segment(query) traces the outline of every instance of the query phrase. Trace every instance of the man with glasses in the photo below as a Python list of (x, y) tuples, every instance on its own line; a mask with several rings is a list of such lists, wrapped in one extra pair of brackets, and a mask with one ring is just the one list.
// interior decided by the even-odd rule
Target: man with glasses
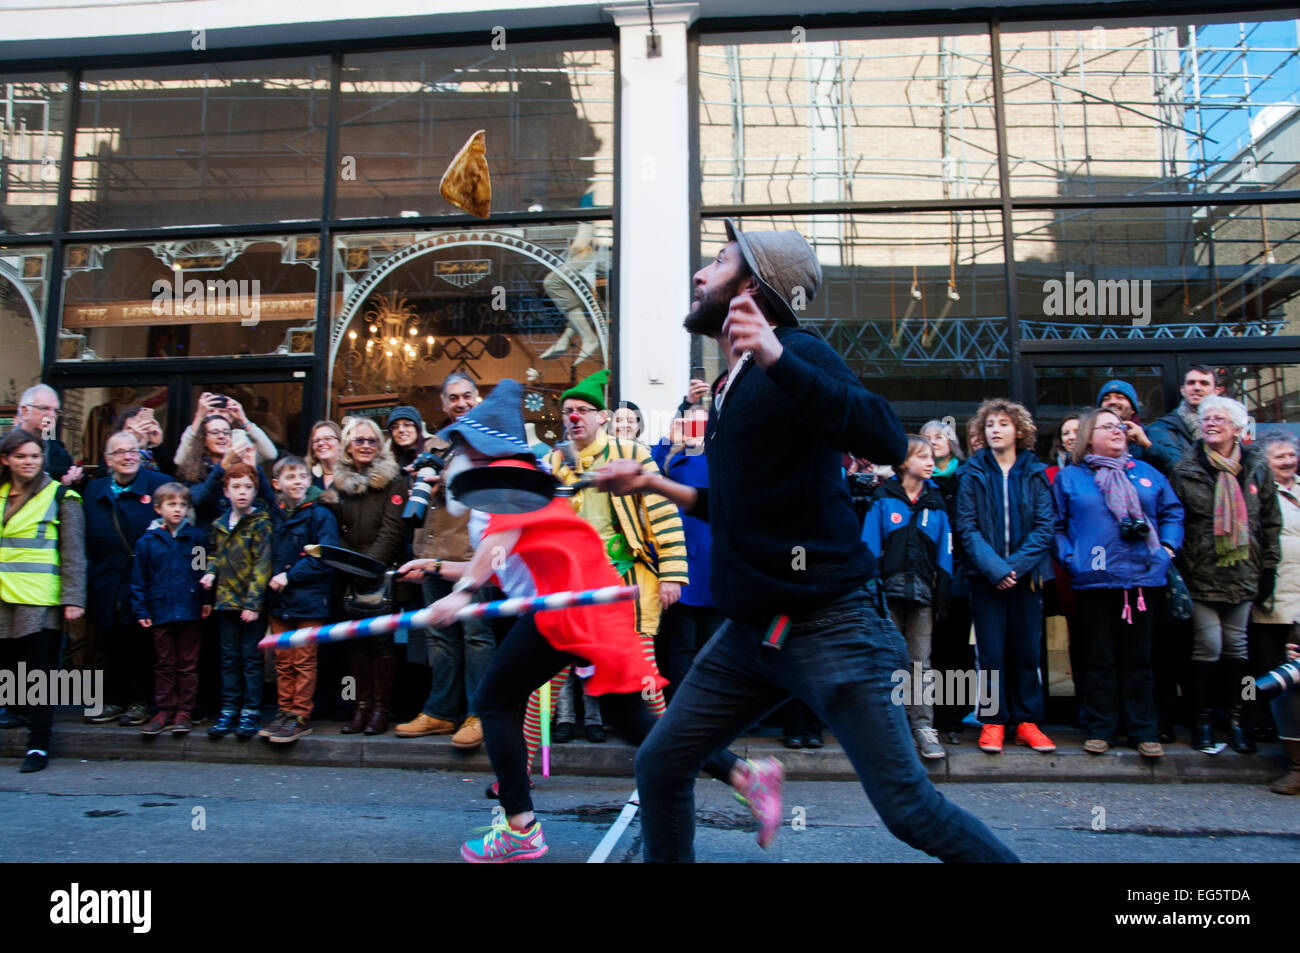
[(83, 494), (87, 564), (87, 620), (93, 628), (96, 652), (104, 655), (106, 706), (101, 714), (88, 720), (97, 723), (117, 722), (124, 726), (142, 725), (148, 720), (148, 700), (154, 696), (150, 685), (153, 666), (153, 649), (149, 634), (139, 626), (129, 600), (134, 547), (156, 516), (151, 494), (170, 479), (159, 472), (142, 468), (137, 438), (126, 430), (109, 436), (104, 454), (109, 474), (89, 483)]
[(80, 480), (83, 474), (82, 467), (73, 465), (71, 454), (55, 436), (61, 405), (58, 394), (46, 384), (37, 384), (25, 390), (21, 396), (16, 413), (15, 426), (41, 437), (45, 454), (45, 470), (51, 477), (65, 485), (70, 485)]

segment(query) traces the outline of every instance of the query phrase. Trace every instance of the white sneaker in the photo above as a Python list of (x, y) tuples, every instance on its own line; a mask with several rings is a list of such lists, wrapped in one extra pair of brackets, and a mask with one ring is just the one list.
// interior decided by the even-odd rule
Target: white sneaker
[(946, 751), (939, 742), (937, 729), (932, 728), (916, 728), (914, 732), (914, 738), (920, 757), (927, 759), (942, 759), (946, 757)]

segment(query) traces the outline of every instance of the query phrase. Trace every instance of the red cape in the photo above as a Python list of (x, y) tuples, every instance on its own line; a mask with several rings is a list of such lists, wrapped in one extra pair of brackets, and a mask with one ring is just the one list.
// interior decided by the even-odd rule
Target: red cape
[[(538, 595), (624, 585), (609, 561), (599, 535), (588, 523), (574, 513), (568, 500), (554, 499), (543, 509), (523, 514), (491, 516), (484, 535), (523, 529), (512, 554), (520, 557), (529, 568)], [(539, 631), (555, 649), (577, 656), (595, 666), (595, 674), (585, 683), (588, 694), (641, 692), (652, 684), (658, 688), (668, 683), (645, 657), (635, 625), (633, 602), (620, 602), (537, 612), (534, 618)]]

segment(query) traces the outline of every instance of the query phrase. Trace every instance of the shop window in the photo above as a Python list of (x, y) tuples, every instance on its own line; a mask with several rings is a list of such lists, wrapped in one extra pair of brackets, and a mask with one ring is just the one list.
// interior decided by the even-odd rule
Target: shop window
[(702, 42), (699, 54), (699, 133), (703, 204), (710, 205), (987, 198), (999, 194), (989, 37), (982, 26), (930, 35), (880, 32), (869, 38), (824, 37), (798, 28), (777, 41), (739, 45)]
[(587, 223), (462, 231), (430, 231), (341, 236), (335, 240), (336, 265), (335, 308), (331, 338), (331, 415), (365, 412), (375, 416), (397, 404), (415, 405), (431, 428), (443, 419), (439, 387), (451, 371), (467, 372), (484, 394), (505, 377), (523, 383), (525, 419), (537, 425), (538, 436), (551, 441), (559, 437), (559, 394), (585, 376), (611, 364), (611, 342), (608, 277), (612, 251), (612, 222), (595, 221)]
[(44, 311), (48, 282), (50, 250), (42, 247), (0, 248), (0, 338), (5, 344), (0, 350), (0, 407), (12, 409), (24, 389), (41, 379), (44, 331)]
[(1298, 188), (1297, 161), (1300, 157), (1300, 62), (1296, 19), (1202, 24), (1191, 22), (1128, 25), (1124, 21), (1061, 29), (1016, 24), (1004, 27), (1002, 49), (1011, 189), (1018, 196), (1060, 196), (1261, 191)]
[(1232, 337), (1294, 335), (1300, 332), (1300, 205), (1256, 205), (1199, 207), (1023, 210), (1014, 213), (1017, 278), (1022, 332), (1030, 340), (1069, 340)]
[[(797, 217), (747, 217), (737, 222), (742, 230), (796, 229), (813, 244), (824, 272), (822, 287), (800, 315), (800, 324), (818, 331), (868, 388), (888, 398), (908, 429), (916, 429), (926, 421), (951, 416), (959, 420), (972, 415), (982, 399), (1007, 392), (1009, 344), (1000, 214), (987, 212), (954, 211), (879, 215), (824, 215)], [(701, 253), (705, 262), (713, 259), (726, 236), (721, 220), (704, 221)]]
[(68, 84), (58, 77), (0, 77), (0, 233), (42, 233), (54, 230), (66, 122)]
[(477, 129), (485, 130), (494, 212), (536, 211), (613, 205), (615, 57), (608, 43), (511, 45), (507, 47), (389, 52), (345, 56), (342, 75), (336, 212), (337, 217), (465, 214), (439, 197), (439, 180), (453, 156)]
[(320, 240), (315, 236), (286, 236), (273, 238), (238, 239), (234, 238), (194, 239), (118, 245), (70, 245), (66, 251), (64, 305), (60, 332), (58, 360), (78, 360), (312, 353)]
[(218, 63), (86, 72), (82, 80), (73, 177), (71, 220), (74, 230), (319, 219), (329, 97), (329, 65), (324, 57), (234, 63)]

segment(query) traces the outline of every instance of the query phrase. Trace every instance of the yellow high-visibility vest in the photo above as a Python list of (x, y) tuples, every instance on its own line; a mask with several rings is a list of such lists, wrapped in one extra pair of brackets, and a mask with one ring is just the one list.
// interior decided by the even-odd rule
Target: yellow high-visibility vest
[[(58, 606), (61, 598), (59, 545), (59, 483), (52, 480), (6, 522), (0, 522), (0, 601), (16, 605)], [(12, 487), (10, 482), (0, 486), (0, 516), (2, 516)], [(67, 490), (64, 495), (79, 499), (75, 492)]]

